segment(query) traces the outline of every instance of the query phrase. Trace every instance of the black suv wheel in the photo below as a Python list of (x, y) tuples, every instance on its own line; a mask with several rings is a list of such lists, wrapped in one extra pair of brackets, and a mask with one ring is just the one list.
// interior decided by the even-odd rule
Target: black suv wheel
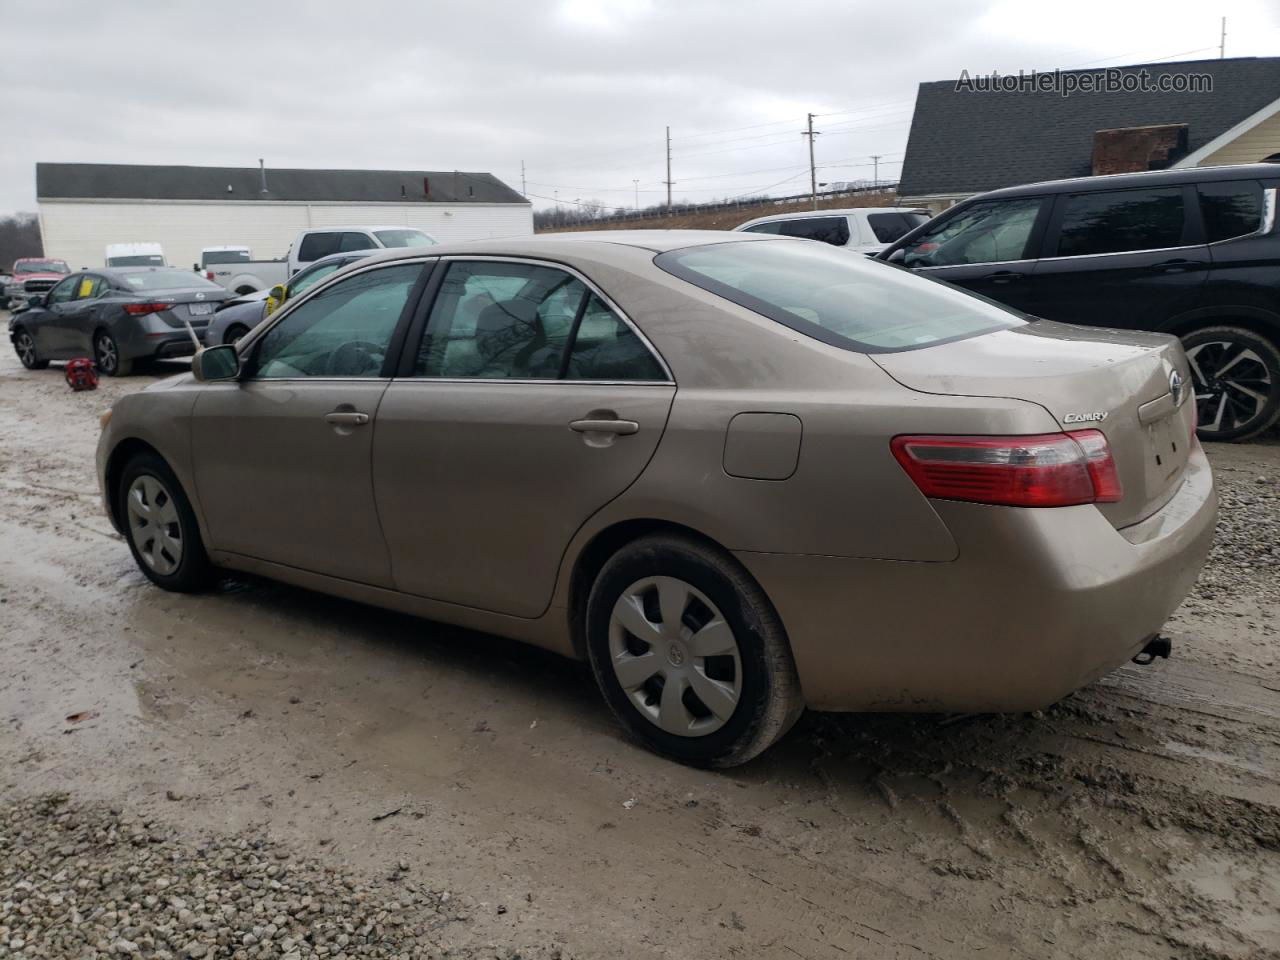
[(1190, 365), (1197, 406), (1198, 434), (1203, 441), (1241, 441), (1257, 435), (1272, 425), (1280, 414), (1280, 349), (1270, 340), (1246, 328), (1230, 325), (1221, 325), (1199, 329), (1182, 337)]

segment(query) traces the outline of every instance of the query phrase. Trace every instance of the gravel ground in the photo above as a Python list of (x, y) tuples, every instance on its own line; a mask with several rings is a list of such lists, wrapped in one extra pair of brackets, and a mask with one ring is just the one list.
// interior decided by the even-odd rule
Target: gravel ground
[(1231, 594), (1249, 594), (1268, 601), (1280, 600), (1280, 472), (1254, 464), (1244, 467), (1233, 464), (1235, 454), (1223, 451), (1215, 460), (1215, 472), (1220, 498), (1220, 515), (1215, 541), (1209, 559), (1193, 593), (1193, 599), (1209, 601)]
[(103, 807), (73, 805), (64, 793), (10, 802), (0, 817), (0, 953), (55, 960), (131, 957), (177, 960), (278, 958), (282, 960), (380, 958), (403, 960), (431, 957), (554, 960), (569, 957), (556, 946), (528, 948), (465, 945), (469, 916), (478, 909), (506, 913), (506, 906), (475, 903), (419, 882), (405, 860), (393, 866), (387, 878), (370, 880), (339, 871), (252, 833), (192, 843), (164, 824)]

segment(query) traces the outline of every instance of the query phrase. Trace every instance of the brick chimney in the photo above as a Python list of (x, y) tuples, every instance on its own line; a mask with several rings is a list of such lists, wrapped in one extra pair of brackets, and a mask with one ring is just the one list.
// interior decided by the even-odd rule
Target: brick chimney
[(1186, 124), (1165, 124), (1148, 126), (1099, 130), (1093, 135), (1092, 174), (1097, 175), (1165, 169), (1187, 153), (1188, 128)]

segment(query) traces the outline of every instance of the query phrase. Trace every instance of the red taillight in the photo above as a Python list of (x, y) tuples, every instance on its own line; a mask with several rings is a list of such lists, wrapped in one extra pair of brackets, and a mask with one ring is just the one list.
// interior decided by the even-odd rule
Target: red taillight
[(125, 304), (124, 308), (127, 313), (133, 315), (142, 315), (160, 312), (171, 308), (174, 304), (162, 302), (152, 302), (150, 303), (133, 303)]
[(214, 275), (213, 271), (206, 271), (205, 274), (206, 279), (210, 281), (214, 281)]
[(1094, 429), (1077, 432), (1008, 437), (899, 436), (891, 443), (893, 454), (919, 488), (927, 497), (1000, 505), (1032, 507), (1052, 507), (1118, 501), (1123, 496), (1120, 480), (1104, 434)]

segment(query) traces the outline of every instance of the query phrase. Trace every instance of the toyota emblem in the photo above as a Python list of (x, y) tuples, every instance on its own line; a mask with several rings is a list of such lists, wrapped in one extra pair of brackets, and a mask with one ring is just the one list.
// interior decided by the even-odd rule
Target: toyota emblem
[(1184, 398), (1185, 390), (1185, 382), (1181, 374), (1176, 369), (1170, 372), (1169, 381), (1170, 392), (1174, 400), (1175, 406), (1180, 406)]

